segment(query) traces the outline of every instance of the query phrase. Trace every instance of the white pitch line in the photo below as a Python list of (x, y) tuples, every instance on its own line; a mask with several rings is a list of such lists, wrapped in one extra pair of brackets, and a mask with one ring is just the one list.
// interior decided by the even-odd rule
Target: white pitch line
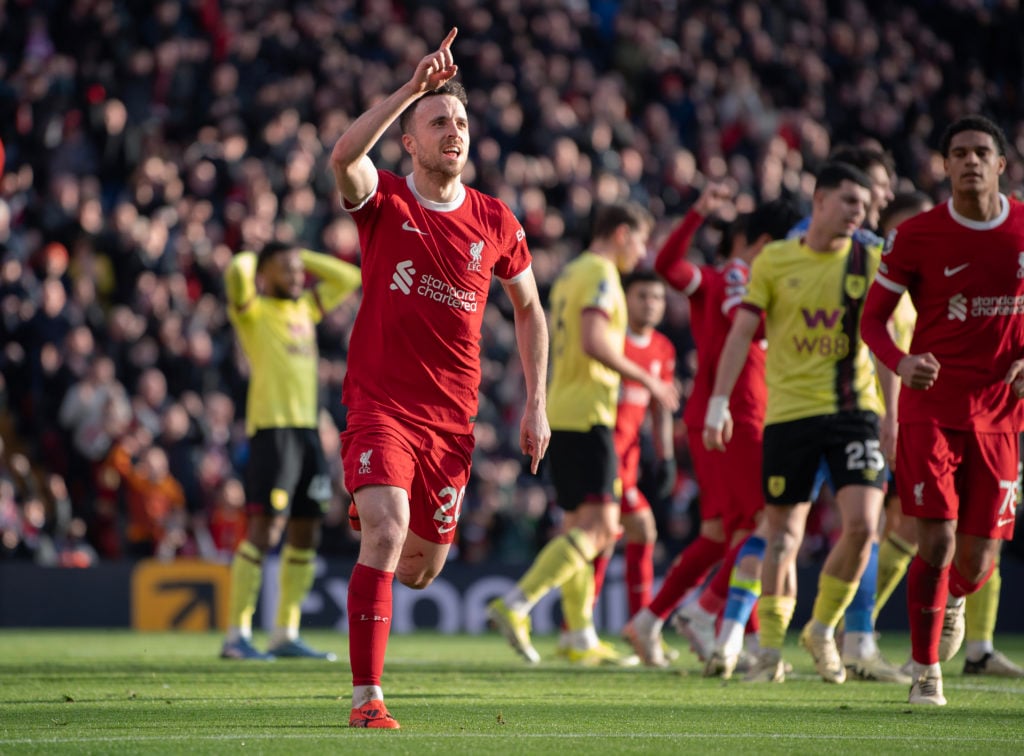
[[(862, 741), (892, 743), (894, 735), (842, 735), (763, 733), (660, 733), (635, 734), (553, 733), (525, 733), (517, 732), (512, 735), (516, 738), (556, 739), (601, 739), (650, 740), (654, 741), (681, 740), (765, 739), (778, 741), (793, 740), (820, 742), (842, 741), (847, 742)], [(295, 733), (270, 733), (250, 735), (213, 734), (209, 735), (175, 735), (45, 738), (22, 738), (0, 739), (1, 745), (116, 743), (167, 742), (203, 742), (287, 740), (335, 738), (346, 731), (352, 736), (360, 737), (360, 731), (338, 725), (338, 733), (318, 735)], [(394, 736), (405, 741), (411, 739), (495, 739), (507, 743), (508, 733), (418, 733), (402, 730)], [(981, 743), (1019, 745), (1019, 738), (926, 736), (914, 734), (911, 739), (916, 743), (927, 741), (938, 743)]]

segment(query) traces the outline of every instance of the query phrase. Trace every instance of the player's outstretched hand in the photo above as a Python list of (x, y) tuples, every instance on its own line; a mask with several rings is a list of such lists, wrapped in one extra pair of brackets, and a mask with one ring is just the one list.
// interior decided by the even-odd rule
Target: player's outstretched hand
[(458, 67), (454, 62), (451, 45), (458, 32), (457, 28), (453, 27), (442, 42), (437, 50), (424, 57), (418, 64), (412, 80), (419, 92), (424, 93), (438, 89), (457, 74)]
[(1016, 398), (1020, 399), (1024, 398), (1024, 358), (1013, 362), (1004, 380), (1012, 389)]
[(897, 367), (897, 373), (905, 386), (915, 389), (923, 390), (931, 388), (937, 379), (941, 365), (931, 352), (923, 354), (905, 355), (900, 361)]

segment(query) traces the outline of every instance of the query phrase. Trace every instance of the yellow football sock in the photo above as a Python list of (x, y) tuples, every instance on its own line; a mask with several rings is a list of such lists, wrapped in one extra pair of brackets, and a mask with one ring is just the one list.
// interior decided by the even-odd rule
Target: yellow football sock
[(905, 574), (913, 557), (917, 552), (916, 545), (909, 543), (894, 533), (890, 533), (880, 544), (878, 558), (878, 570), (876, 587), (876, 601), (872, 617), (876, 619), (881, 609), (886, 603)]
[(966, 596), (965, 615), (965, 638), (966, 642), (979, 641), (993, 641), (998, 610), (1001, 584), (1001, 576), (998, 562), (988, 581), (977, 591)]
[[(591, 563), (596, 554), (588, 538), (579, 529), (574, 529), (568, 533), (554, 538), (541, 550), (528, 570), (518, 583), (519, 589), (530, 604), (534, 604), (550, 591), (561, 586), (576, 573)], [(593, 579), (591, 570), (591, 584)]]
[(568, 630), (573, 631), (582, 630), (592, 625), (593, 621), (594, 587), (594, 573), (592, 563), (587, 563), (583, 568), (578, 570), (567, 580), (561, 585), (563, 616)]
[(813, 606), (812, 615), (813, 619), (826, 627), (835, 628), (847, 607), (853, 599), (858, 587), (858, 582), (847, 582), (823, 572), (819, 578), (818, 592)]
[(280, 559), (279, 594), (275, 625), (278, 631), (284, 630), (291, 640), (297, 639), (301, 617), (301, 605), (312, 586), (315, 576), (315, 549), (299, 549), (286, 544), (282, 549)]
[(760, 643), (762, 648), (775, 649), (781, 651), (787, 630), (792, 618), (796, 604), (796, 598), (789, 596), (769, 595), (771, 596), (761, 596), (757, 609), (760, 626)]
[(237, 547), (230, 568), (231, 588), (228, 623), (230, 628), (238, 628), (242, 637), (251, 637), (252, 620), (262, 579), (262, 568), (263, 553), (246, 539)]

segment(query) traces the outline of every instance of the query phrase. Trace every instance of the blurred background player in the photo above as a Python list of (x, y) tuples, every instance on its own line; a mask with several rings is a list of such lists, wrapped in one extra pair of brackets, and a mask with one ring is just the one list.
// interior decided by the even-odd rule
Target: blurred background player
[[(870, 556), (857, 590), (841, 621), (842, 635), (842, 657), (849, 678), (856, 680), (890, 682), (909, 684), (908, 676), (883, 656), (877, 644), (874, 629), (879, 544), (877, 540), (872, 543)], [(847, 164), (859, 169), (871, 179), (872, 189), (863, 224), (854, 234), (854, 238), (865, 245), (877, 246), (882, 244), (884, 236), (879, 227), (882, 214), (893, 199), (893, 182), (894, 170), (891, 158), (878, 148), (845, 144), (836, 147), (829, 155), (829, 160)], [(823, 459), (811, 500), (818, 501), (823, 487), (830, 484), (827, 467)], [(882, 422), (882, 438), (894, 439), (895, 418), (883, 417)], [(805, 233), (810, 217), (804, 219), (790, 231), (790, 237)]]
[(624, 349), (628, 320), (620, 273), (630, 273), (646, 255), (646, 245), (653, 222), (647, 210), (632, 202), (602, 206), (595, 217), (591, 245), (563, 269), (552, 289), (550, 299), (552, 373), (548, 393), (548, 417), (552, 428), (550, 470), (558, 504), (566, 511), (566, 532), (547, 543), (514, 588), (488, 605), (488, 615), (516, 651), (531, 663), (540, 658), (530, 639), (529, 611), (550, 591), (561, 587), (569, 642), (569, 659), (585, 664), (622, 663), (619, 653), (598, 639), (593, 623), (594, 579), (592, 561), (619, 537), (621, 486), (613, 437), (621, 377), (643, 384), (657, 402), (672, 412), (679, 407), (679, 393), (673, 382), (662, 380), (625, 356)]
[[(242, 252), (234, 256), (226, 272), (227, 311), (250, 366), (245, 427), (250, 441), (245, 483), (248, 515), (247, 536), (234, 553), (231, 568), (231, 591), (228, 632), (220, 656), (231, 659), (269, 660), (277, 656), (310, 657), (335, 661), (336, 654), (313, 650), (299, 638), (301, 605), (315, 578), (315, 560), (324, 505), (330, 499), (331, 483), (317, 429), (319, 412), (317, 322), (359, 286), (359, 269), (332, 256), (298, 248), (288, 243), (270, 242), (257, 253)], [(275, 625), (266, 654), (252, 646), (252, 620), (262, 580), (264, 556), (280, 542), (287, 525), (287, 540), (280, 552), (280, 583)], [(313, 289), (305, 289), (307, 272), (320, 279)]]
[[(735, 390), (737, 429), (736, 442), (725, 455), (705, 451), (700, 435), (718, 356), (737, 306), (746, 290), (750, 262), (774, 234), (782, 234), (797, 214), (776, 203), (762, 208), (756, 215), (740, 216), (723, 237), (725, 264), (699, 266), (685, 259), (693, 234), (702, 221), (729, 201), (731, 193), (723, 183), (712, 183), (706, 188), (690, 212), (668, 238), (657, 255), (656, 268), (674, 288), (689, 296), (691, 304), (691, 327), (697, 347), (698, 367), (684, 413), (701, 499), (701, 534), (674, 560), (658, 592), (649, 605), (634, 613), (625, 633), (647, 665), (664, 666), (660, 628), (687, 591), (701, 583), (715, 563), (730, 564), (740, 542), (753, 529), (756, 515), (763, 506), (760, 477), (761, 433), (764, 408), (763, 343), (752, 348)], [(699, 657), (705, 660), (709, 641), (684, 631)], [(713, 639), (716, 608), (712, 608), (708, 625)]]
[[(656, 502), (665, 501), (671, 494), (677, 474), (673, 442), (672, 413), (653, 399), (649, 390), (640, 383), (629, 379), (622, 379), (620, 387), (614, 436), (622, 489), (620, 512), (625, 550), (625, 579), (630, 616), (649, 601), (654, 574), (653, 553), (658, 536), (651, 504), (639, 487), (641, 463), (642, 429), (649, 415), (655, 457), (653, 495)], [(624, 349), (625, 356), (665, 382), (674, 381), (676, 352), (670, 340), (655, 327), (664, 317), (666, 302), (665, 284), (654, 271), (636, 270), (622, 277), (628, 323)], [(600, 595), (609, 561), (615, 550), (614, 542), (593, 562), (595, 603)], [(569, 658), (571, 646), (570, 632), (562, 632), (558, 650)]]
[[(454, 78), (458, 70), (451, 48), (458, 29), (452, 28), (436, 50), (422, 57), (410, 79), (355, 120), (336, 142), (330, 161), (343, 202), (358, 227), (362, 259), (363, 297), (352, 333), (343, 400), (349, 411), (341, 445), (346, 488), (352, 493), (362, 534), (348, 589), (349, 657), (352, 673), (350, 727), (398, 729), (400, 725), (385, 706), (382, 679), (393, 610), (392, 585), (395, 579), (412, 588), (425, 589), (442, 570), (453, 544), (470, 471), (481, 380), (480, 341), (485, 308), (493, 280), (498, 280), (512, 304), (516, 337), (527, 390), (519, 433), (519, 450), (530, 458), (534, 474), (548, 447), (549, 431), (545, 412), (548, 333), (523, 229), (505, 203), (462, 184), (471, 146), (466, 91)], [(413, 169), (405, 178), (375, 167), (368, 154), (396, 119)]]
[(852, 235), (863, 222), (872, 182), (862, 171), (843, 163), (828, 163), (819, 171), (813, 197), (813, 212), (806, 236), (771, 244), (753, 263), (748, 293), (741, 304), (723, 348), (705, 422), (705, 442), (709, 448), (724, 449), (731, 432), (730, 395), (763, 316), (769, 345), (766, 364), (767, 399), (763, 448), (763, 472), (767, 533), (760, 604), (761, 650), (746, 678), (753, 681), (784, 681), (781, 648), (796, 604), (796, 585), (790, 576), (811, 507), (810, 497), (821, 457), (828, 460), (843, 528), (823, 567), (812, 617), (799, 636), (824, 680), (842, 684), (846, 672), (835, 643), (834, 630), (857, 588), (881, 512), (885, 461), (879, 449), (879, 419), (884, 410), (870, 354), (858, 337), (859, 309), (878, 264), (880, 250), (853, 240)]
[[(1024, 669), (994, 647), (994, 636), (1000, 597), (1001, 577), (998, 556), (991, 578), (979, 590), (967, 596), (965, 602), (965, 657), (963, 671), (964, 675), (983, 675), (1024, 679)], [(913, 557), (917, 552), (917, 524), (915, 518), (903, 513), (895, 482), (891, 481), (886, 497), (885, 526), (879, 549), (876, 604), (874, 612), (876, 618), (905, 574)], [(898, 193), (881, 215), (879, 230), (885, 238), (905, 220), (932, 208), (935, 203), (921, 191)], [(894, 341), (903, 351), (909, 350), (916, 315), (908, 293), (903, 293), (889, 323)]]
[[(964, 637), (964, 597), (978, 590), (992, 575), (1002, 541), (1012, 537), (1016, 514), (1020, 432), (1024, 426), (1024, 384), (1020, 345), (1024, 340), (1024, 322), (1014, 304), (1024, 298), (1024, 269), (1019, 251), (1024, 248), (1024, 206), (999, 192), (1000, 177), (1006, 169), (1007, 142), (1000, 128), (984, 117), (968, 116), (953, 123), (943, 134), (940, 148), (953, 193), (948, 202), (905, 221), (887, 242), (885, 265), (869, 294), (862, 325), (863, 336), (880, 361), (897, 372), (904, 388), (900, 392), (896, 477), (904, 509), (917, 517), (918, 552), (909, 566), (907, 586), (914, 680), (909, 697), (910, 704), (946, 705), (940, 663), (953, 657)], [(885, 326), (903, 291), (909, 291), (918, 316), (909, 353), (902, 352)]]

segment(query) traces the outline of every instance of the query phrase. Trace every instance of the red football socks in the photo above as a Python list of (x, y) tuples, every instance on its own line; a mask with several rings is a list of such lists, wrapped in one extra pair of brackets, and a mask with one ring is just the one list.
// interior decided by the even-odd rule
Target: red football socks
[(653, 558), (654, 544), (644, 543), (627, 543), (625, 547), (625, 574), (629, 613), (630, 618), (650, 602), (654, 574), (653, 565)]
[(700, 536), (685, 548), (670, 568), (659, 591), (650, 602), (649, 609), (656, 615), (663, 619), (668, 617), (688, 590), (699, 584), (705, 577), (712, 566), (722, 559), (725, 552), (724, 542), (712, 541), (704, 536)]
[(949, 567), (938, 569), (925, 562), (920, 556), (915, 556), (911, 562), (907, 575), (907, 584), (909, 619), (911, 633), (912, 655), (914, 661), (920, 664), (935, 664), (939, 662), (938, 651), (947, 600), (949, 575)]
[(357, 563), (350, 578), (347, 604), (349, 620), (349, 653), (354, 686), (367, 685), (380, 686), (391, 625), (393, 572), (385, 572)]

